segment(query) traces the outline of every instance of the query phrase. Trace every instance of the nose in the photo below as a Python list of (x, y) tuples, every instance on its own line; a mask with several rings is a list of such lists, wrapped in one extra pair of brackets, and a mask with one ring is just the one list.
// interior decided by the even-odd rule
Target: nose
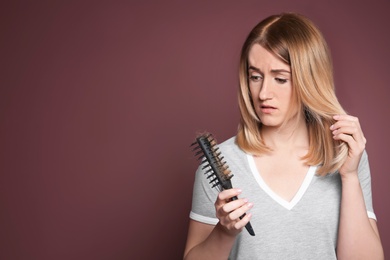
[(259, 94), (260, 101), (261, 100), (265, 100), (272, 99), (273, 95), (272, 88), (271, 84), (267, 78), (264, 78), (263, 80)]

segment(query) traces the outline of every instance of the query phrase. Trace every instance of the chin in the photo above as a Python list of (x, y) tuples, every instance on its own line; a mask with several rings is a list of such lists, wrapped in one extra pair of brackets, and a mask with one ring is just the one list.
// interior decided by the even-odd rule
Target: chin
[(283, 124), (262, 124), (262, 127), (265, 128), (278, 128)]
[(274, 122), (276, 121), (271, 122), (270, 120), (262, 120), (260, 121), (262, 125), (262, 126), (269, 127), (278, 127), (282, 125), (282, 122)]
[(270, 127), (278, 127), (282, 126), (284, 122), (283, 118), (272, 117), (268, 116), (263, 116), (259, 117), (260, 121), (263, 126)]

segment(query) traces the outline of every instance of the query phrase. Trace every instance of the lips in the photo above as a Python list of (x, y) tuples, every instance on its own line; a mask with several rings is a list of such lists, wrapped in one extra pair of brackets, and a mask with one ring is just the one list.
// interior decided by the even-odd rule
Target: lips
[(261, 109), (277, 109), (275, 107), (267, 105), (261, 105)]
[(276, 109), (277, 108), (269, 105), (261, 105), (260, 108), (262, 113), (267, 114), (269, 114), (275, 111)]

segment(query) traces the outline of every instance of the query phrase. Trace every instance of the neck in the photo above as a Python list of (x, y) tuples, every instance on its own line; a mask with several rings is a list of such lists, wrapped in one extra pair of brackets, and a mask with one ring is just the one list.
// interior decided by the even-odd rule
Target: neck
[(308, 149), (309, 145), (309, 136), (308, 131), (305, 120), (303, 117), (297, 121), (293, 119), (283, 126), (277, 127), (272, 127), (262, 126), (261, 130), (261, 134), (264, 141), (266, 145), (274, 151), (283, 150), (289, 150), (298, 148), (302, 149)]

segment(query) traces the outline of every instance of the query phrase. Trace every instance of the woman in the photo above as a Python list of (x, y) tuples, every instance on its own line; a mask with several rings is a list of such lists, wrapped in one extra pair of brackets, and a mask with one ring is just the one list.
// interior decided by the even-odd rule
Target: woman
[[(242, 48), (239, 73), (240, 81), (239, 102), (242, 119), (236, 136), (218, 145), (234, 176), (232, 180), (234, 189), (218, 192), (210, 187), (201, 169), (197, 171), (194, 187), (193, 202), (187, 242), (184, 254), (184, 259), (379, 259), (384, 259), (383, 252), (372, 204), (369, 166), (365, 146), (366, 141), (357, 118), (346, 114), (335, 96), (331, 60), (327, 45), (320, 32), (310, 20), (298, 14), (287, 13), (268, 17), (251, 31)], [(253, 238), (243, 229), (250, 220), (256, 234)], [(232, 196), (239, 196), (238, 200), (231, 201)]]

